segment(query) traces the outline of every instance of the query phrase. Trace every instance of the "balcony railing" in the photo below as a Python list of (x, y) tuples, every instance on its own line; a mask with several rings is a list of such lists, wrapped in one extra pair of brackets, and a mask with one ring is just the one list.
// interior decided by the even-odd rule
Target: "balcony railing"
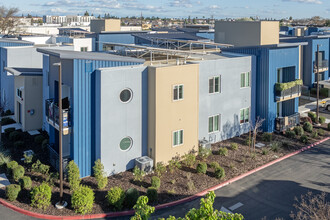
[[(59, 108), (57, 103), (55, 103), (54, 99), (47, 99), (45, 103), (45, 107), (46, 119), (50, 125), (51, 125), (58, 130), (59, 130)], [(70, 108), (66, 108), (68, 109), (62, 109), (63, 113), (63, 135), (67, 135), (69, 133), (69, 129), (71, 124), (70, 121)]]
[(275, 89), (276, 101), (283, 101), (287, 100), (301, 96), (301, 89), (302, 85), (298, 84), (295, 84), (294, 86), (284, 89), (280, 89), (276, 87), (276, 85), (275, 84)]
[[(328, 70), (328, 60), (320, 60), (319, 63), (319, 72), (323, 72)], [(315, 60), (313, 63), (314, 69), (314, 73), (318, 72), (317, 71), (317, 63)]]
[(300, 123), (300, 115), (299, 113), (295, 113), (295, 114), (289, 116), (283, 117), (277, 117), (276, 120), (276, 131), (281, 132), (288, 130), (294, 127)]
[[(58, 171), (59, 171), (59, 156), (58, 152), (54, 149), (54, 144), (48, 144), (49, 154), (49, 161), (52, 166)], [(64, 171), (66, 167), (69, 162), (69, 157), (67, 156), (68, 157), (63, 157), (62, 164), (63, 162), (63, 169)]]

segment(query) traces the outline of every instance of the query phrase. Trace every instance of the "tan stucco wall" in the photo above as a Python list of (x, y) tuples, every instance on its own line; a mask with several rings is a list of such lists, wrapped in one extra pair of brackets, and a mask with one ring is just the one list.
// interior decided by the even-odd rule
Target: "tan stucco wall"
[(94, 19), (96, 20), (91, 20), (91, 25), (90, 23), (91, 31), (92, 32), (99, 33), (103, 31), (120, 31), (121, 29), (121, 24), (120, 19)]
[[(199, 86), (198, 82), (199, 68), (199, 64), (189, 64), (187, 65), (180, 65), (161, 67), (148, 66), (149, 94), (149, 113), (148, 143), (149, 147), (148, 152), (149, 156), (153, 158), (155, 163), (160, 162), (166, 163), (177, 155), (181, 156), (193, 149), (198, 150), (198, 109), (199, 103), (198, 96)], [(183, 144), (175, 147), (172, 146), (173, 140), (172, 141), (173, 131), (184, 129)], [(173, 85), (184, 84), (183, 95), (183, 100), (173, 101)]]
[(121, 24), (120, 19), (106, 19), (105, 22), (105, 31), (121, 31)]
[(279, 44), (279, 21), (217, 21), (215, 25), (215, 43), (221, 43), (232, 44), (235, 46), (252, 46), (270, 44)]

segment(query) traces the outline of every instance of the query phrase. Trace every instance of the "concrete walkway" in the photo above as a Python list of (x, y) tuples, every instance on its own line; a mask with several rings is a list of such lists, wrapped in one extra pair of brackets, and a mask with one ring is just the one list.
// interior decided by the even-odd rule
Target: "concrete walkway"
[[(301, 113), (306, 113), (310, 111), (315, 110), (317, 107), (316, 103), (318, 102), (315, 101), (313, 102), (311, 102), (298, 107), (298, 112)], [(330, 98), (328, 98), (320, 100), (320, 102), (325, 101), (330, 101)], [(320, 103), (319, 105), (321, 106)]]

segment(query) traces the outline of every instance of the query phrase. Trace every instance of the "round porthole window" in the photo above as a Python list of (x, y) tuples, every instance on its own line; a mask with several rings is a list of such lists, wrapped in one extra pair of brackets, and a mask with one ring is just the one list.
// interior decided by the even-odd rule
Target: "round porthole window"
[(125, 89), (121, 91), (120, 96), (120, 100), (124, 103), (125, 103), (129, 102), (132, 98), (132, 91), (129, 89)]
[(132, 146), (133, 142), (131, 138), (130, 137), (126, 137), (122, 139), (120, 143), (120, 149), (124, 151), (128, 151)]

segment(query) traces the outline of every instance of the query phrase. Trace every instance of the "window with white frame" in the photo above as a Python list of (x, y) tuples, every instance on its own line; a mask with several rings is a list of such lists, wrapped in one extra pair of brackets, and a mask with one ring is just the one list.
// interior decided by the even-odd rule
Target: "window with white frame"
[(87, 52), (88, 48), (89, 47), (82, 47), (80, 48), (81, 52)]
[(220, 93), (221, 91), (221, 76), (217, 76), (209, 78), (209, 92), (210, 94), (215, 93)]
[(21, 88), (17, 88), (16, 93), (16, 95), (20, 98), (22, 98), (23, 94), (23, 92)]
[(247, 73), (241, 73), (241, 78), (240, 83), (241, 83), (240, 87), (242, 88), (249, 87), (250, 85), (250, 72), (245, 72)]
[(178, 100), (182, 100), (183, 98), (183, 85), (177, 85), (173, 86), (173, 99), (174, 101)]
[(240, 112), (240, 123), (243, 124), (241, 123), (245, 123), (249, 122), (250, 112), (250, 108), (243, 108), (245, 109), (241, 109)]
[(213, 115), (215, 116), (210, 116), (208, 122), (209, 126), (208, 127), (208, 132), (210, 133), (215, 132), (220, 130), (220, 115)]
[(174, 131), (173, 134), (173, 146), (175, 146), (182, 145), (183, 143), (183, 130), (176, 130), (178, 131)]

